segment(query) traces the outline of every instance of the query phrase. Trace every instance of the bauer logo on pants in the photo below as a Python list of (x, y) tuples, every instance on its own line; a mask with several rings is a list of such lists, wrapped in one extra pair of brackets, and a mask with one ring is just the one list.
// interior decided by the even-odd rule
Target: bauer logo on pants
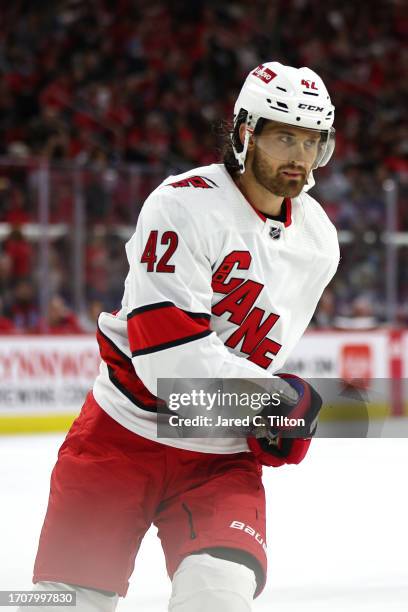
[(250, 526), (240, 521), (232, 521), (229, 528), (237, 529), (242, 531), (255, 538), (255, 539), (262, 547), (266, 554), (267, 548), (266, 543), (261, 535), (254, 529)]

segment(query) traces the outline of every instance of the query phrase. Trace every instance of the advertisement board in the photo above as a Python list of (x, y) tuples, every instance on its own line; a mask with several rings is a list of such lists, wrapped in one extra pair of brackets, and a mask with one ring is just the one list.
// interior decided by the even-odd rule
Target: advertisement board
[(65, 428), (79, 411), (85, 395), (89, 391), (98, 372), (100, 360), (97, 344), (94, 336), (81, 335), (77, 336), (0, 336), (0, 432), (35, 430), (49, 430)]
[[(79, 411), (85, 395), (91, 388), (99, 369), (100, 359), (96, 338), (92, 335), (72, 336), (0, 336), (0, 432), (56, 430), (67, 427)], [(408, 332), (397, 330), (377, 330), (364, 332), (322, 331), (309, 331), (295, 348), (285, 367), (286, 371), (296, 373), (305, 378), (341, 378), (347, 380), (372, 381), (376, 379), (391, 379), (390, 413), (399, 416), (406, 413), (408, 397)]]

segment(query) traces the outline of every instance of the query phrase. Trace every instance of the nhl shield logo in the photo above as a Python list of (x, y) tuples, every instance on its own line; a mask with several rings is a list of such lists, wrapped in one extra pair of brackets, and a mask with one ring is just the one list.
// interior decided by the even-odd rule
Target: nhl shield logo
[(269, 233), (270, 237), (275, 240), (279, 239), (281, 235), (281, 229), (280, 227), (272, 226)]

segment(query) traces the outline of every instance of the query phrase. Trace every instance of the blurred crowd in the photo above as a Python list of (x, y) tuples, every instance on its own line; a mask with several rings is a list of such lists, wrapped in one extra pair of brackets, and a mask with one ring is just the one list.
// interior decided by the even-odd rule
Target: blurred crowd
[[(351, 325), (357, 320), (373, 327), (386, 321), (384, 297), (386, 270), (383, 237), (387, 212), (382, 187), (390, 177), (398, 182), (397, 230), (408, 233), (407, 181), (408, 167), (407, 80), (408, 64), (408, 21), (403, 0), (372, 0), (369, 5), (348, 0), (325, 0), (324, 11), (320, 0), (195, 0), (189, 3), (184, 0), (62, 0), (51, 2), (14, 1), (0, 6), (0, 331), (50, 331), (71, 333), (93, 329), (98, 310), (118, 308), (127, 266), (122, 244), (134, 225), (145, 196), (167, 175), (220, 160), (219, 120), (231, 118), (234, 101), (247, 71), (262, 62), (273, 59), (290, 65), (313, 67), (325, 81), (336, 107), (337, 146), (333, 162), (316, 173), (317, 184), (312, 193), (324, 206), (335, 225), (346, 235), (339, 272), (323, 297), (313, 323), (318, 326)], [(397, 254), (399, 264), (397, 320), (402, 324), (408, 324), (408, 247), (400, 247)], [(35, 225), (46, 218), (53, 227), (45, 250)], [(44, 311), (40, 301), (46, 272), (48, 276), (49, 307)], [(84, 277), (75, 283), (75, 275), (82, 257)], [(78, 296), (78, 282), (82, 282), (82, 298)], [(48, 212), (40, 203), (48, 200)], [(76, 235), (82, 223), (83, 236)]]

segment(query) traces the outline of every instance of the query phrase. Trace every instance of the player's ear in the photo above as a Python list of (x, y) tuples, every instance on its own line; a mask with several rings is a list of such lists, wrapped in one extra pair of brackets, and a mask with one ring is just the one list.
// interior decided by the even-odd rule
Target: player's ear
[[(239, 133), (240, 141), (243, 146), (245, 138), (246, 125), (245, 123), (242, 123), (239, 128)], [(248, 146), (248, 150), (252, 149), (254, 145), (254, 140), (252, 134), (249, 139)]]

